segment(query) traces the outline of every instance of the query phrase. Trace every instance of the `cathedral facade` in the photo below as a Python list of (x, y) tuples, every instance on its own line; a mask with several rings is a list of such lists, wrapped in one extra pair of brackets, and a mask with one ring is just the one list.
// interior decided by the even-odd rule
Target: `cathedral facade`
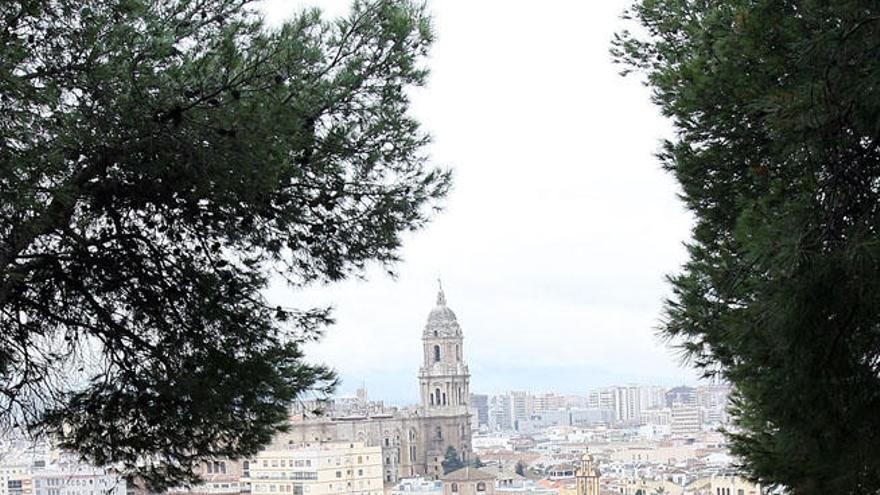
[(471, 415), (469, 411), (469, 372), (463, 356), (463, 333), (452, 310), (447, 307), (442, 287), (438, 293), (436, 306), (430, 313), (422, 335), (423, 361), (418, 374), (421, 401), (418, 406), (402, 410), (353, 416), (335, 416), (301, 419), (293, 422), (289, 431), (281, 435), (273, 442), (277, 446), (342, 441), (358, 441), (370, 446), (382, 446), (384, 478), (386, 484), (396, 483), (401, 478), (420, 476), (436, 479), (443, 475), (442, 462), (449, 447), (454, 447), (463, 461), (471, 461)]

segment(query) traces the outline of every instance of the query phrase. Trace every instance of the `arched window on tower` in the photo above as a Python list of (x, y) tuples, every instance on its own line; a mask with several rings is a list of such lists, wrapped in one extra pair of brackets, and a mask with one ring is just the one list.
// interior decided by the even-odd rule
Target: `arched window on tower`
[(441, 392), (439, 388), (438, 387), (435, 391), (435, 403), (436, 405), (440, 405), (442, 404), (441, 399)]
[(456, 346), (456, 358), (459, 363), (461, 360), (461, 347), (458, 343)]
[(434, 360), (435, 362), (439, 362), (441, 358), (440, 350), (440, 346), (435, 344), (434, 349)]
[(442, 439), (443, 437), (442, 432), (442, 428), (438, 426), (437, 428), (436, 426), (436, 438), (438, 439)]

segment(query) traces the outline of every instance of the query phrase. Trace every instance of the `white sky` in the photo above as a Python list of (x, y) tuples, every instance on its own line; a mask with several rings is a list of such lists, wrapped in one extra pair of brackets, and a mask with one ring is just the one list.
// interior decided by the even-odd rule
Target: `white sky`
[[(512, 389), (582, 392), (595, 386), (624, 382), (671, 384), (695, 381), (695, 373), (680, 366), (676, 354), (655, 336), (663, 298), (668, 292), (663, 276), (678, 269), (686, 257), (681, 243), (689, 237), (691, 219), (675, 196), (678, 188), (653, 155), (670, 128), (649, 101), (649, 92), (636, 78), (621, 78), (608, 53), (612, 33), (621, 27), (620, 14), (630, 1), (489, 1), (435, 0), (429, 4), (434, 15), (437, 38), (429, 62), (432, 73), (427, 86), (415, 92), (413, 112), (435, 139), (431, 151), (436, 163), (454, 169), (455, 185), (442, 212), (427, 229), (407, 237), (397, 280), (375, 269), (365, 281), (354, 281), (299, 293), (290, 290), (276, 291), (271, 295), (294, 307), (333, 303), (337, 320), (323, 341), (308, 348), (310, 358), (332, 364), (345, 380), (338, 392), (348, 394), (365, 380), (372, 397), (398, 403), (416, 401), (421, 332), (436, 295), (436, 278), (441, 275), (450, 306), (457, 314), (465, 334), (465, 356), (471, 366), (472, 391), (489, 393)], [(304, 5), (318, 5), (331, 17), (347, 12), (348, 1), (266, 0), (261, 6), (270, 22), (278, 23)]]

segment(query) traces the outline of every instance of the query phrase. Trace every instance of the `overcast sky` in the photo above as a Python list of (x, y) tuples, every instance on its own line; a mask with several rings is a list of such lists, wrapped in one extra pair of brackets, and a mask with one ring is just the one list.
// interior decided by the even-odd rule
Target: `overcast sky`
[[(412, 111), (434, 138), (431, 153), (436, 163), (454, 169), (455, 185), (442, 213), (424, 230), (406, 238), (396, 280), (374, 269), (366, 279), (300, 292), (276, 289), (271, 296), (294, 306), (334, 304), (337, 321), (323, 341), (308, 348), (309, 358), (334, 365), (344, 379), (339, 394), (349, 394), (364, 381), (374, 398), (402, 404), (416, 401), (421, 332), (435, 300), (438, 276), (442, 277), (449, 305), (456, 313), (465, 335), (465, 357), (470, 366), (472, 392), (492, 393), (507, 390), (584, 392), (593, 387), (618, 383), (654, 383), (666, 385), (695, 382), (695, 372), (681, 366), (675, 352), (655, 336), (667, 290), (663, 275), (677, 270), (686, 257), (682, 242), (689, 237), (691, 218), (676, 197), (677, 186), (653, 155), (671, 128), (649, 102), (649, 92), (636, 78), (620, 78), (608, 54), (609, 42), (629, 1), (574, 2), (566, 0), (536, 2), (435, 0), (429, 4), (434, 15), (437, 38), (429, 60), (431, 75), (427, 86), (415, 91)], [(344, 15), (348, 1), (266, 0), (261, 5), (271, 23), (278, 23), (306, 5), (320, 6), (328, 16)]]

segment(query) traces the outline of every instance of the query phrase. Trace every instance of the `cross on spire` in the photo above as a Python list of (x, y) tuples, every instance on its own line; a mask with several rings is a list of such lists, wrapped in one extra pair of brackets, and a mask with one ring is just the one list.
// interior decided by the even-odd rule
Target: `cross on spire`
[(437, 306), (445, 306), (446, 302), (445, 295), (443, 291), (441, 278), (439, 276), (437, 280), (438, 281), (438, 285), (439, 289), (437, 297)]

